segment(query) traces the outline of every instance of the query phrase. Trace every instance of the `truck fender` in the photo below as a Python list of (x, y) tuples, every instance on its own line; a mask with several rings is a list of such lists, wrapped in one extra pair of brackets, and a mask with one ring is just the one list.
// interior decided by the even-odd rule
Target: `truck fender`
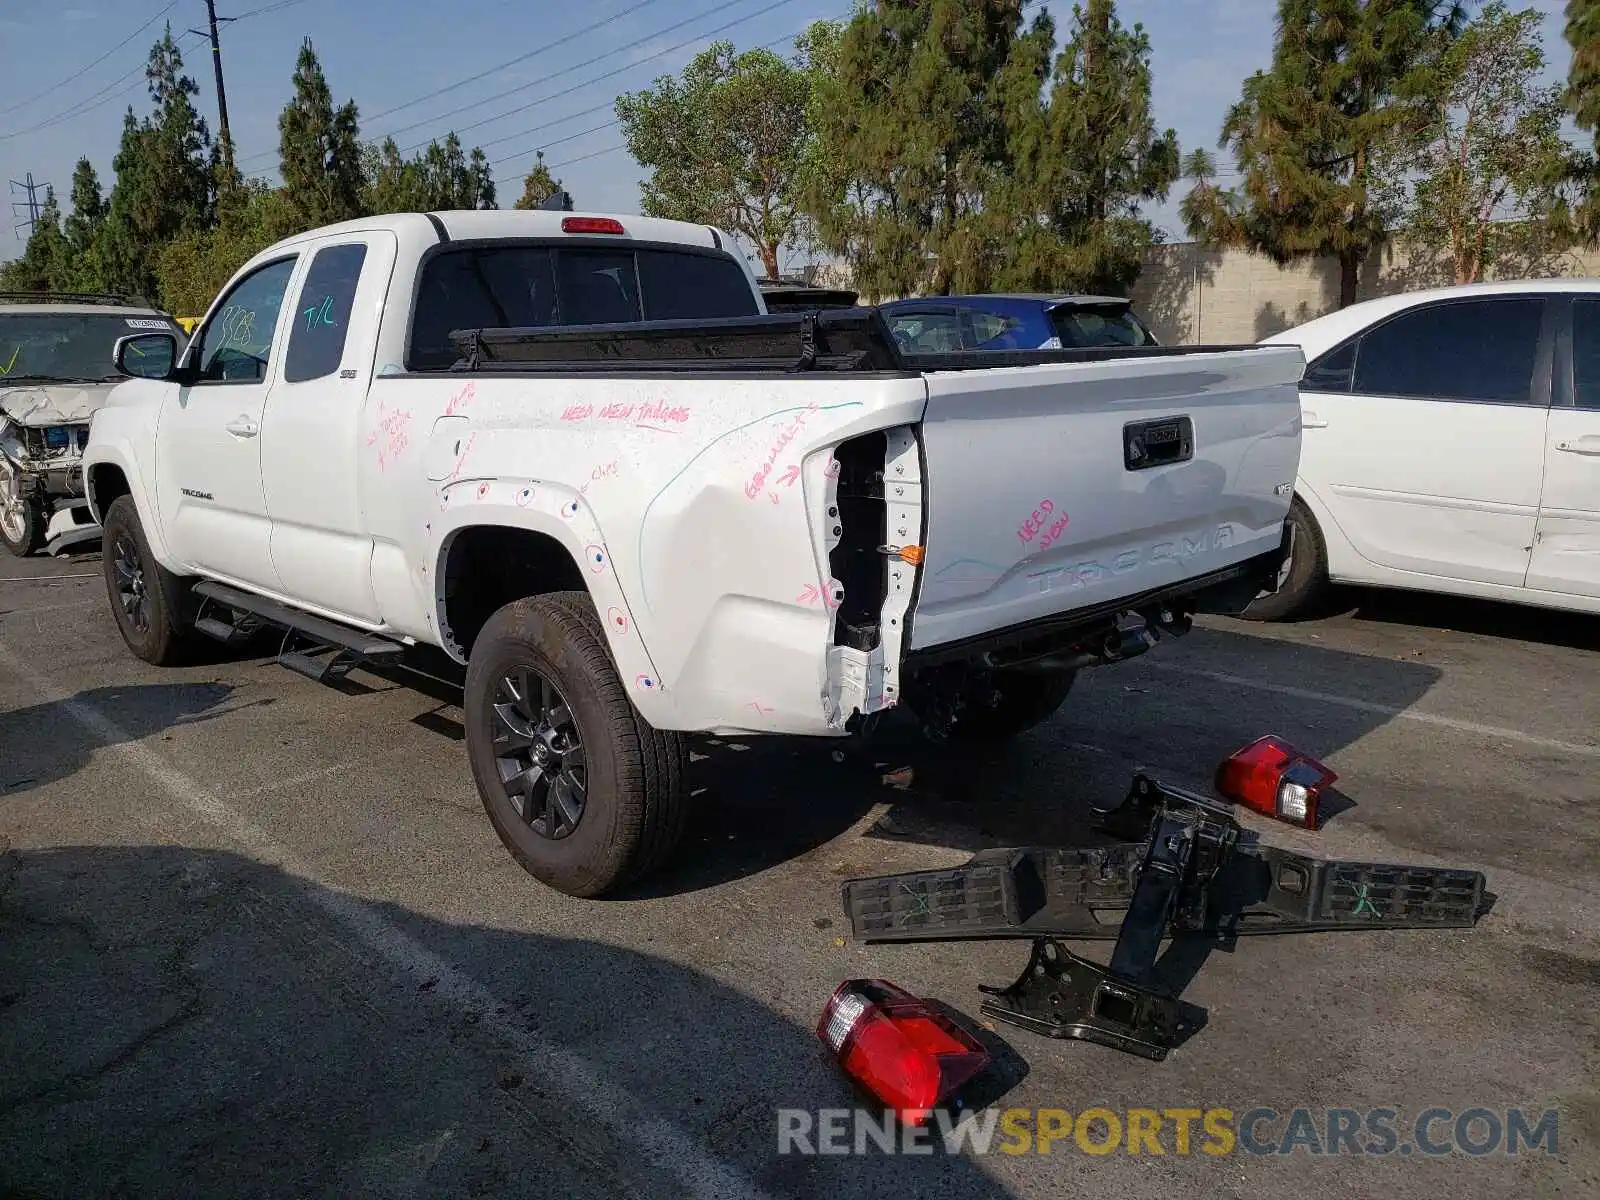
[(672, 703), (634, 618), (634, 613), (613, 565), (613, 554), (586, 499), (572, 488), (537, 480), (496, 478), (447, 481), (436, 491), (437, 509), (426, 523), (433, 552), (423, 554), (424, 572), (432, 576), (431, 618), (444, 649), (459, 662), (465, 662), (464, 652), (448, 635), (444, 573), (452, 544), (464, 530), (487, 526), (517, 529), (548, 536), (564, 547), (581, 571), (603, 626), (614, 663), (634, 705), (654, 725), (668, 720)]
[(145, 537), (156, 560), (164, 568), (175, 575), (184, 574), (169, 548), (154, 497), (137, 466), (138, 459), (125, 444), (119, 441), (92, 443), (84, 458), (84, 487), (92, 518), (97, 525), (103, 525), (107, 509), (121, 490), (108, 497), (103, 488), (97, 489), (97, 480), (104, 479), (100, 469), (107, 468), (120, 473), (133, 500)]

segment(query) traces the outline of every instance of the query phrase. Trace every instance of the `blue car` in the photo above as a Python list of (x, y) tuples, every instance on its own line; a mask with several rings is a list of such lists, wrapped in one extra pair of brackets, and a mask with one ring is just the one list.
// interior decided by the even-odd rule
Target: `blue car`
[(1153, 345), (1156, 339), (1125, 298), (1083, 295), (1017, 294), (980, 294), (926, 297), (893, 301), (879, 306), (902, 352), (915, 353)]

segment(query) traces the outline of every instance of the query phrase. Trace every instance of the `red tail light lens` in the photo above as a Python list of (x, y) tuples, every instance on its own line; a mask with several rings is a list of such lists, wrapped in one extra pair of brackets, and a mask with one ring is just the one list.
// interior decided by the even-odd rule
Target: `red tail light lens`
[(561, 228), (564, 233), (624, 235), (625, 230), (621, 223), (613, 218), (599, 217), (581, 217), (563, 217)]
[(1275, 735), (1267, 735), (1237, 751), (1222, 763), (1216, 774), (1215, 787), (1224, 796), (1253, 810), (1308, 829), (1317, 828), (1318, 806), (1321, 793), (1337, 779), (1337, 775), (1319, 762), (1294, 748)]
[(932, 1111), (990, 1063), (990, 1053), (968, 1033), (924, 1001), (883, 980), (849, 980), (839, 986), (825, 1005), (816, 1033), (837, 1058), (846, 1074), (869, 1094), (895, 1111), (899, 1120), (908, 1125), (922, 1125)]

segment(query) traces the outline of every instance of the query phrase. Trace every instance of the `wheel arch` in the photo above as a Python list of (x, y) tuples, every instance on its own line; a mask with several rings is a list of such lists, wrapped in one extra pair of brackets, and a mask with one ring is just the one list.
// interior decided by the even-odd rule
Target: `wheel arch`
[[(533, 502), (498, 504), (488, 494), (452, 514), (440, 534), (433, 560), (433, 614), (441, 648), (460, 664), (468, 662), (473, 642), (490, 616), (505, 604), (532, 596), (561, 591), (587, 592), (600, 619), (608, 649), (631, 698), (651, 722), (668, 721), (670, 705), (623, 588), (613, 568), (611, 552), (583, 501), (554, 495), (544, 502), (557, 508), (549, 513)], [(512, 494), (522, 498), (534, 489), (520, 486)]]

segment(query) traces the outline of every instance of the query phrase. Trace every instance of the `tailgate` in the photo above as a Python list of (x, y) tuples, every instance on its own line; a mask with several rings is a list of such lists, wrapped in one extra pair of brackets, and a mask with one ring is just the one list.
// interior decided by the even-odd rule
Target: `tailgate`
[(923, 423), (925, 558), (910, 640), (912, 650), (945, 645), (1196, 579), (1278, 548), (1296, 474), (1301, 440), (1298, 383), (1305, 360), (1296, 346), (1235, 349), (927, 373), (929, 398)]

